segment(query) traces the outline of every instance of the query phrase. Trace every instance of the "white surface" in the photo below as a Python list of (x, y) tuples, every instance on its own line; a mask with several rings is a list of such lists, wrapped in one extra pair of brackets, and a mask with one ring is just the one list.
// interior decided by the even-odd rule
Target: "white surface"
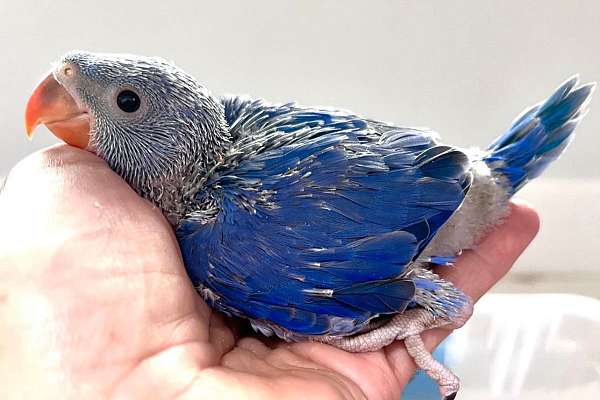
[[(516, 196), (526, 200), (538, 210), (541, 220), (540, 232), (532, 244), (522, 256), (514, 273), (529, 274), (541, 271), (552, 273), (574, 273), (581, 272), (600, 273), (600, 179), (552, 178), (543, 176), (525, 186)], [(560, 168), (562, 159), (557, 161)]]
[[(165, 56), (177, 62), (215, 92), (248, 93), (275, 101), (297, 100), (305, 104), (340, 106), (374, 118), (410, 125), (425, 125), (437, 130), (448, 144), (485, 146), (501, 133), (523, 108), (549, 95), (556, 84), (577, 71), (585, 81), (600, 80), (600, 1), (582, 0), (576, 2), (536, 0), (530, 2), (479, 0), (457, 2), (323, 1), (282, 2), (277, 0), (259, 1), (200, 2), (196, 1), (154, 2), (107, 0), (99, 2), (78, 2), (66, 0), (0, 0), (0, 127), (0, 176), (4, 175), (16, 161), (35, 150), (56, 142), (43, 128), (31, 143), (24, 138), (23, 109), (34, 84), (56, 58), (72, 48)], [(600, 99), (595, 98), (567, 153), (540, 178), (518, 194), (539, 209), (543, 225), (539, 236), (508, 278), (531, 284), (553, 275), (557, 284), (600, 272)]]
[(503, 295), (487, 295), (477, 304), (473, 318), (461, 329), (455, 332), (447, 341), (445, 355), (447, 364), (461, 377), (462, 387), (459, 395), (461, 400), (499, 399), (506, 400), (552, 400), (557, 399), (597, 400), (600, 396), (600, 300), (570, 295)]
[[(407, 125), (428, 126), (438, 131), (448, 143), (464, 146), (485, 146), (506, 128), (517, 114), (527, 106), (544, 98), (562, 81), (578, 71), (585, 81), (600, 80), (600, 58), (598, 28), (600, 24), (600, 2), (596, 0), (562, 1), (558, 0), (512, 1), (476, 0), (455, 2), (429, 1), (264, 1), (233, 0), (225, 2), (187, 1), (159, 2), (108, 0), (89, 2), (66, 0), (0, 0), (0, 127), (0, 176), (22, 156), (55, 141), (41, 131), (32, 144), (24, 140), (23, 109), (33, 86), (54, 60), (67, 50), (81, 48), (96, 51), (127, 52), (161, 56), (174, 60), (215, 92), (247, 93), (275, 101), (297, 100), (305, 104), (340, 106), (371, 117)], [(600, 102), (597, 98), (589, 115), (578, 129), (579, 136), (561, 162), (552, 168), (548, 176), (577, 177), (600, 177)]]
[[(528, 2), (479, 0), (457, 2), (423, 1), (403, 2), (381, 1), (257, 1), (200, 2), (196, 1), (154, 2), (107, 0), (99, 2), (80, 2), (65, 0), (0, 0), (0, 127), (0, 176), (5, 175), (12, 165), (27, 154), (56, 141), (42, 128), (31, 144), (24, 137), (23, 114), (26, 101), (36, 81), (63, 52), (74, 48), (159, 55), (177, 62), (216, 93), (247, 93), (275, 101), (296, 100), (304, 104), (340, 106), (367, 116), (406, 125), (428, 126), (438, 131), (446, 143), (464, 146), (485, 146), (510, 125), (511, 120), (527, 106), (547, 96), (563, 80), (577, 71), (585, 81), (600, 81), (600, 53), (599, 49), (600, 1), (582, 0), (576, 2), (537, 0)], [(561, 160), (519, 194), (540, 209), (543, 231), (514, 269), (518, 282), (533, 282), (557, 273), (557, 284), (600, 271), (600, 98), (592, 100), (591, 111), (577, 129), (577, 137)]]

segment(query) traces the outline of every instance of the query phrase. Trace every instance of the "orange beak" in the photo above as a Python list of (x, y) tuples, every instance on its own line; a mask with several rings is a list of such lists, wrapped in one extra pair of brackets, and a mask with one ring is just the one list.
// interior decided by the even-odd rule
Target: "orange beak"
[(32, 138), (35, 129), (38, 125), (43, 124), (57, 137), (70, 145), (85, 149), (88, 145), (90, 128), (89, 115), (77, 105), (74, 99), (60, 83), (50, 73), (36, 88), (28, 101), (25, 114), (26, 129), (28, 138)]

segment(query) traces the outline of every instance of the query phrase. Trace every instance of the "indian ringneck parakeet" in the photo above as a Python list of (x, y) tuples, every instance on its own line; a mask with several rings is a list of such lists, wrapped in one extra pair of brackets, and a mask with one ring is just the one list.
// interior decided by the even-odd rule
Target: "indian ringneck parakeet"
[(28, 135), (41, 123), (67, 143), (93, 152), (106, 161), (136, 191), (161, 209), (175, 230), (188, 273), (197, 290), (210, 305), (224, 314), (248, 318), (255, 330), (287, 340), (317, 340), (354, 352), (373, 351), (402, 338), (418, 365), (438, 381), (443, 398), (453, 399), (459, 387), (458, 379), (429, 355), (418, 335), (423, 331), (438, 326), (457, 327), (472, 313), (471, 301), (457, 288), (431, 271), (433, 265), (448, 265), (506, 216), (510, 197), (560, 156), (573, 137), (572, 132), (582, 117), (594, 85), (579, 86), (577, 77), (564, 82), (547, 100), (523, 112), (504, 134), (483, 151), (466, 150), (442, 144), (434, 132), (367, 119), (347, 111), (268, 102), (243, 96), (215, 97), (193, 77), (164, 59), (126, 55), (98, 54), (78, 51), (65, 54), (31, 95), (25, 114)]

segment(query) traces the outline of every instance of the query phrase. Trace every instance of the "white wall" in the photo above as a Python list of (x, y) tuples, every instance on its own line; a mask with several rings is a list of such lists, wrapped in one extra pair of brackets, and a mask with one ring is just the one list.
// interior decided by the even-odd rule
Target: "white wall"
[[(176, 61), (215, 92), (242, 92), (277, 101), (297, 100), (305, 104), (337, 105), (373, 117), (406, 125), (429, 126), (440, 132), (448, 143), (464, 146), (485, 145), (501, 132), (523, 108), (547, 96), (563, 80), (578, 71), (585, 81), (600, 80), (600, 1), (458, 1), (296, 1), (161, 2), (109, 1), (87, 2), (51, 0), (37, 1), (0, 0), (0, 137), (0, 175), (5, 174), (16, 161), (32, 151), (55, 142), (50, 135), (38, 134), (32, 144), (24, 140), (23, 111), (28, 95), (39, 77), (61, 53), (74, 48), (159, 55)], [(578, 130), (578, 136), (566, 155), (540, 181), (523, 191), (523, 196), (538, 204), (544, 224), (542, 234), (515, 271), (530, 275), (539, 269), (557, 271), (585, 270), (592, 274), (600, 270), (600, 99), (596, 99), (591, 111)]]

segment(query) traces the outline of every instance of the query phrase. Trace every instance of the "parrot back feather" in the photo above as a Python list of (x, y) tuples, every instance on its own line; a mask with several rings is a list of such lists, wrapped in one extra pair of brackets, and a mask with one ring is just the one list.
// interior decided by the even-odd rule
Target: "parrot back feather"
[(461, 204), (470, 185), (469, 160), (465, 154), (451, 147), (438, 145), (434, 139), (421, 131), (373, 124), (347, 113), (313, 109), (300, 109), (292, 105), (273, 106), (256, 101), (228, 108), (239, 115), (230, 119), (233, 135), (239, 139), (220, 169), (215, 172), (198, 195), (199, 203), (217, 202), (218, 212), (209, 218), (190, 216), (183, 221), (177, 232), (188, 274), (208, 300), (221, 311), (276, 325), (285, 330), (306, 335), (346, 335), (359, 332), (376, 316), (397, 313), (411, 303), (420, 283), (402, 277), (404, 270), (418, 255)]

